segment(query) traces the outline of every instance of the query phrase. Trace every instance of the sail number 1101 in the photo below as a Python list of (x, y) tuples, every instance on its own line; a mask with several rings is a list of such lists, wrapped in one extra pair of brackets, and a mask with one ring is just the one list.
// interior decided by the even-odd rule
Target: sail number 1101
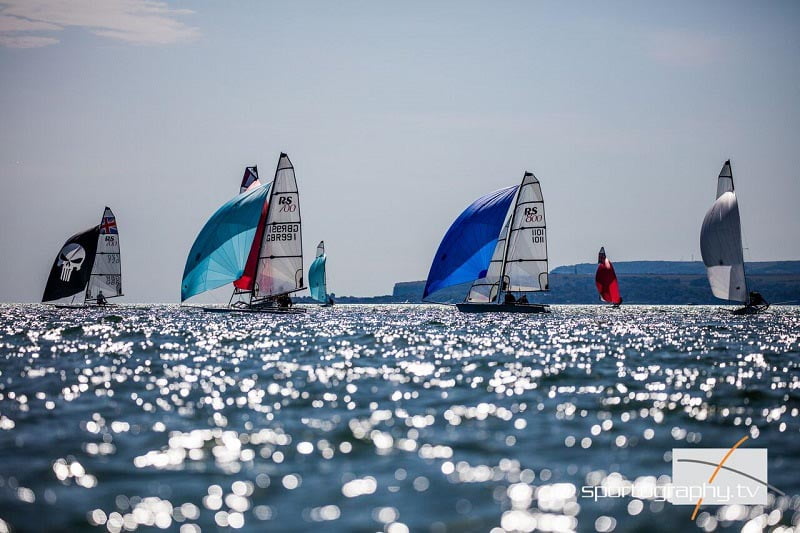
[(284, 224), (274, 224), (269, 226), (267, 234), (265, 238), (265, 242), (278, 241), (292, 241), (297, 239), (300, 231), (300, 225), (295, 223), (288, 223)]

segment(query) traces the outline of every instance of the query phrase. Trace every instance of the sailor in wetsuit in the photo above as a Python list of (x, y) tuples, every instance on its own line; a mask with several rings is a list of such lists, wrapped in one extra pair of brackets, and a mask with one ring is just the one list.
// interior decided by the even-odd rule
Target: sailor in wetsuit
[(515, 304), (516, 300), (513, 294), (509, 292), (508, 291), (505, 295), (504, 300), (504, 304)]
[(518, 304), (528, 304), (529, 302), (528, 303), (527, 295), (523, 294), (517, 301)]
[(96, 300), (97, 305), (100, 306), (104, 306), (108, 304), (107, 300), (104, 295), (102, 291), (99, 291)]
[(758, 307), (758, 306), (769, 305), (760, 293), (752, 290), (749, 294), (749, 306)]

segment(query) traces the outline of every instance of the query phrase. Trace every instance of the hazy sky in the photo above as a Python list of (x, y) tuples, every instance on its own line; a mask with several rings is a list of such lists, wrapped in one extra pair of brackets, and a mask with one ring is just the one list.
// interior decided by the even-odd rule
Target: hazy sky
[(613, 260), (699, 258), (699, 230), (704, 213), (714, 199), (717, 175), (725, 158), (732, 157), (748, 260), (800, 259), (800, 2), (329, 2), (82, 0), (0, 0), (0, 301), (39, 301), (52, 260), (67, 236), (98, 223), (105, 204), (119, 217), (126, 301), (178, 301), (185, 257), (198, 231), (215, 209), (236, 193), (244, 166), (257, 162), (262, 177), (271, 178), (280, 150), (288, 153), (296, 167), (300, 190), (307, 269), (320, 238), (327, 243), (330, 288), (339, 295), (389, 293), (395, 281), (424, 279), (438, 243), (452, 220), (478, 195), (519, 182), (526, 169), (540, 178), (547, 208), (551, 266), (594, 260), (601, 244)]

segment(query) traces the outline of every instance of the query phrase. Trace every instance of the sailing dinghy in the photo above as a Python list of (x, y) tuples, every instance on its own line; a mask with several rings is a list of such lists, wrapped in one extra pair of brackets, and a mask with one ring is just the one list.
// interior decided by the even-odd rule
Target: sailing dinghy
[(260, 183), (256, 166), (246, 168), (240, 190), (240, 194), (225, 204), (210, 218), (197, 237), (187, 259), (183, 277), (181, 294), (182, 302), (195, 295), (233, 283), (234, 292), (226, 308), (207, 307), (203, 309), (212, 312), (237, 312), (302, 313), (304, 309), (290, 307), (289, 294), (304, 289), (303, 276), (302, 238), (298, 191), (294, 168), (286, 154), (281, 152), (273, 181), (269, 184)]
[(528, 294), (549, 290), (545, 215), (543, 198), (539, 181), (531, 172), (525, 172), (521, 184), (496, 191), (477, 199), (453, 223), (440, 244), (431, 266), (422, 299), (444, 288), (469, 282), (473, 282), (465, 301), (456, 305), (459, 311), (467, 313), (500, 312), (527, 313), (549, 313), (549, 305), (528, 302)]
[(613, 307), (619, 307), (622, 302), (617, 279), (613, 265), (606, 255), (604, 247), (601, 247), (598, 256), (598, 264), (595, 279), (597, 289), (601, 300), (605, 302), (613, 304)]
[(312, 299), (322, 304), (323, 307), (333, 307), (333, 298), (327, 293), (326, 274), (326, 261), (327, 257), (325, 252), (324, 241), (320, 241), (317, 248), (316, 257), (309, 269), (309, 286)]
[(757, 291), (748, 292), (744, 263), (740, 217), (737, 197), (735, 191), (730, 160), (726, 160), (718, 177), (716, 199), (706, 214), (701, 229), (700, 242), (703, 261), (707, 269), (707, 274), (712, 292), (716, 298), (743, 303), (744, 307), (734, 310), (734, 314), (753, 314), (766, 310), (770, 305)]
[(120, 250), (118, 229), (115, 216), (109, 207), (105, 207), (100, 224), (71, 237), (64, 243), (51, 268), (42, 300), (44, 302), (56, 302), (56, 308), (76, 308), (108, 305), (106, 299), (122, 296)]

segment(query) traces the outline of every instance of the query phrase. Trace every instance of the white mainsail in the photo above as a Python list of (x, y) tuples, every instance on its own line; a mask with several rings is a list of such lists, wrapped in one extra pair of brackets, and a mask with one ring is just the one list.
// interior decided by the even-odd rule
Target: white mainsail
[(294, 169), (287, 155), (281, 153), (270, 193), (270, 203), (260, 250), (259, 259), (253, 296), (257, 299), (263, 299), (303, 289), (303, 267), (301, 221), (299, 205), (299, 196)]
[(121, 261), (118, 228), (115, 217), (110, 208), (106, 207), (100, 224), (96, 255), (86, 291), (86, 301), (95, 300), (101, 290), (105, 298), (122, 296), (121, 276)]
[(726, 161), (718, 177), (717, 198), (705, 216), (701, 230), (701, 252), (712, 291), (715, 297), (722, 299), (741, 302), (748, 302), (748, 292), (745, 278), (740, 216), (737, 199), (734, 189), (730, 160)]
[(511, 223), (507, 239), (505, 256), (501, 278), (504, 282), (501, 290), (505, 292), (532, 292), (549, 290), (545, 208), (539, 180), (531, 173), (526, 172), (517, 194), (516, 203), (511, 216)]
[(468, 302), (492, 302), (496, 300), (499, 294), (500, 288), (499, 280), (502, 273), (504, 260), (506, 251), (506, 241), (511, 217), (509, 214), (501, 231), (485, 276), (474, 281), (470, 289), (467, 299)]
[(726, 192), (734, 192), (734, 187), (730, 160), (727, 160), (723, 166), (718, 177), (716, 199)]

